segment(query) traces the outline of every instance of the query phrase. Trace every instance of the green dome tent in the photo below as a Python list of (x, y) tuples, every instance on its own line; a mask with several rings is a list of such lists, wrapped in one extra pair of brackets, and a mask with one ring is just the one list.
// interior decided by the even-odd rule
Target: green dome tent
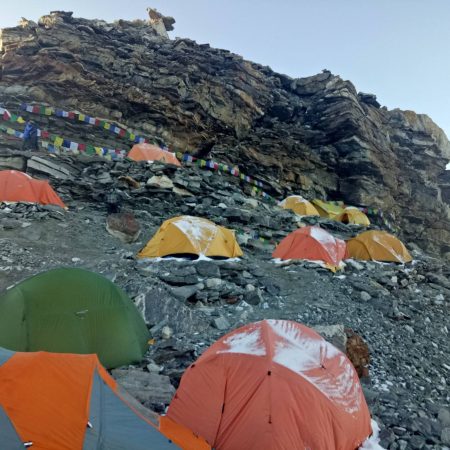
[(130, 298), (120, 289), (107, 279), (97, 274), (82, 269), (62, 268), (44, 272), (28, 279), (15, 286), (0, 297), (0, 346), (17, 351), (37, 351), (42, 350), (59, 353), (97, 354), (103, 365), (109, 369), (141, 360), (148, 346), (149, 335), (145, 323)]

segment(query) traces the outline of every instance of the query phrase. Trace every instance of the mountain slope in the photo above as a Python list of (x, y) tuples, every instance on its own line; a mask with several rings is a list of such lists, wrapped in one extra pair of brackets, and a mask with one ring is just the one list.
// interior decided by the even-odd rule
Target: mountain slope
[(327, 71), (309, 78), (293, 79), (224, 50), (214, 49), (187, 39), (170, 40), (159, 34), (156, 28), (143, 21), (109, 23), (75, 18), (69, 13), (55, 12), (40, 19), (39, 24), (24, 20), (19, 27), (2, 30), (0, 99), (12, 111), (22, 102), (44, 102), (50, 105), (75, 109), (94, 115), (120, 121), (128, 126), (162, 138), (169, 146), (233, 162), (266, 182), (266, 189), (282, 195), (290, 191), (342, 200), (350, 203), (381, 208), (391, 216), (403, 238), (434, 254), (450, 254), (450, 172), (444, 168), (450, 157), (450, 144), (442, 130), (426, 116), (404, 111), (381, 108), (373, 95), (358, 93), (352, 84)]

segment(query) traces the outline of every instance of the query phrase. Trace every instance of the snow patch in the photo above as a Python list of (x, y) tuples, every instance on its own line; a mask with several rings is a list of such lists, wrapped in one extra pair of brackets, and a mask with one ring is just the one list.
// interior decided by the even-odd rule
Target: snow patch
[(321, 228), (317, 227), (311, 227), (310, 230), (310, 236), (312, 237), (319, 242), (326, 246), (331, 245), (335, 245), (335, 238), (329, 233)]
[(331, 234), (324, 230), (318, 227), (311, 227), (310, 232), (310, 236), (322, 244), (330, 256), (333, 261), (338, 261), (338, 245), (335, 238)]
[(372, 419), (371, 421), (371, 425), (372, 429), (373, 432), (371, 436), (365, 440), (361, 447), (359, 447), (359, 450), (385, 450), (384, 448), (379, 445), (379, 432), (380, 430), (378, 425), (377, 422)]
[(308, 203), (308, 200), (299, 195), (293, 195), (288, 197), (279, 203), (280, 206), (284, 206), (289, 199), (295, 199), (297, 202), (302, 203)]
[(236, 353), (247, 354), (257, 356), (266, 356), (266, 351), (265, 346), (261, 339), (261, 332), (259, 328), (249, 332), (245, 331), (240, 333), (237, 333), (224, 340), (223, 343), (228, 346), (228, 349), (219, 351), (218, 353)]
[(198, 254), (206, 254), (209, 247), (217, 235), (219, 229), (215, 224), (204, 219), (191, 216), (183, 216), (171, 223), (183, 232), (196, 250)]
[[(267, 320), (274, 333), (281, 338), (275, 344), (273, 361), (295, 372), (309, 381), (330, 400), (342, 407), (350, 414), (357, 412), (360, 408), (362, 394), (359, 381), (355, 380), (355, 373), (351, 364), (341, 352), (322, 338), (312, 338), (304, 333), (292, 323), (284, 321), (272, 320)], [(341, 369), (337, 375), (326, 369), (326, 360), (338, 358), (338, 364)], [(320, 375), (309, 373), (313, 370), (319, 370)]]

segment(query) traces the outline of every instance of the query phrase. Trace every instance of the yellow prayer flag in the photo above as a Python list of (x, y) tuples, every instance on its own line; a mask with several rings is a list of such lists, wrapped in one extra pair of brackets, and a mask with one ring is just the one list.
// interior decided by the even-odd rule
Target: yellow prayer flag
[(57, 147), (58, 147), (62, 146), (63, 142), (63, 138), (61, 137), (56, 137), (54, 141), (54, 145)]

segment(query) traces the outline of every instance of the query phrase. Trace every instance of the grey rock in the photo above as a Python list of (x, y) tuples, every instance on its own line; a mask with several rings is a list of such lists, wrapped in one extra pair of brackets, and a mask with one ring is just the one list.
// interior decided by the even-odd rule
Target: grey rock
[(447, 428), (443, 428), (441, 435), (441, 440), (444, 445), (450, 445), (450, 427), (445, 427)]
[(443, 427), (450, 427), (450, 410), (446, 408), (441, 408), (438, 413), (438, 420), (439, 420)]
[(190, 286), (185, 286), (175, 287), (171, 288), (171, 292), (174, 297), (179, 300), (183, 302), (185, 302), (191, 299), (194, 299), (195, 295), (198, 290), (198, 288), (195, 284)]
[(370, 301), (372, 297), (369, 293), (365, 291), (361, 291), (360, 294), (360, 296), (361, 300), (366, 301)]
[(425, 439), (421, 436), (417, 435), (413, 435), (410, 439), (409, 441), (409, 445), (411, 449), (416, 450), (420, 450), (424, 448), (425, 443)]
[(347, 336), (345, 332), (345, 328), (343, 324), (337, 324), (335, 325), (318, 325), (313, 327), (313, 329), (329, 342), (333, 344), (337, 348), (344, 353), (346, 353)]
[(221, 278), (221, 274), (219, 266), (214, 262), (210, 261), (205, 261), (204, 260), (196, 262), (195, 267), (199, 276), (204, 277), (217, 278)]
[(229, 329), (231, 325), (230, 324), (226, 318), (222, 316), (214, 318), (213, 318), (211, 323), (213, 327), (218, 329), (219, 330), (225, 330)]
[(261, 291), (259, 288), (245, 292), (244, 297), (244, 301), (249, 304), (252, 305), (258, 305), (264, 301)]
[(216, 289), (220, 287), (223, 283), (222, 279), (218, 278), (210, 278), (206, 280), (205, 283), (206, 288), (211, 289)]
[[(190, 308), (172, 296), (170, 292), (163, 286), (155, 285), (147, 290), (147, 292), (138, 296), (135, 301), (138, 309), (141, 313), (147, 325), (151, 327), (157, 324), (156, 333), (167, 325), (176, 333), (191, 333), (203, 330), (208, 327), (208, 323), (204, 321), (200, 315), (196, 313)], [(194, 295), (197, 290), (193, 290), (190, 294)], [(173, 288), (172, 293), (174, 289), (178, 290), (184, 288)], [(194, 287), (188, 286), (187, 289), (191, 289)]]
[(158, 403), (169, 404), (175, 392), (175, 388), (171, 384), (168, 376), (146, 372), (141, 369), (129, 368), (131, 369), (114, 369), (111, 373), (114, 379), (118, 381), (132, 396), (146, 406), (151, 407), (153, 404)]

